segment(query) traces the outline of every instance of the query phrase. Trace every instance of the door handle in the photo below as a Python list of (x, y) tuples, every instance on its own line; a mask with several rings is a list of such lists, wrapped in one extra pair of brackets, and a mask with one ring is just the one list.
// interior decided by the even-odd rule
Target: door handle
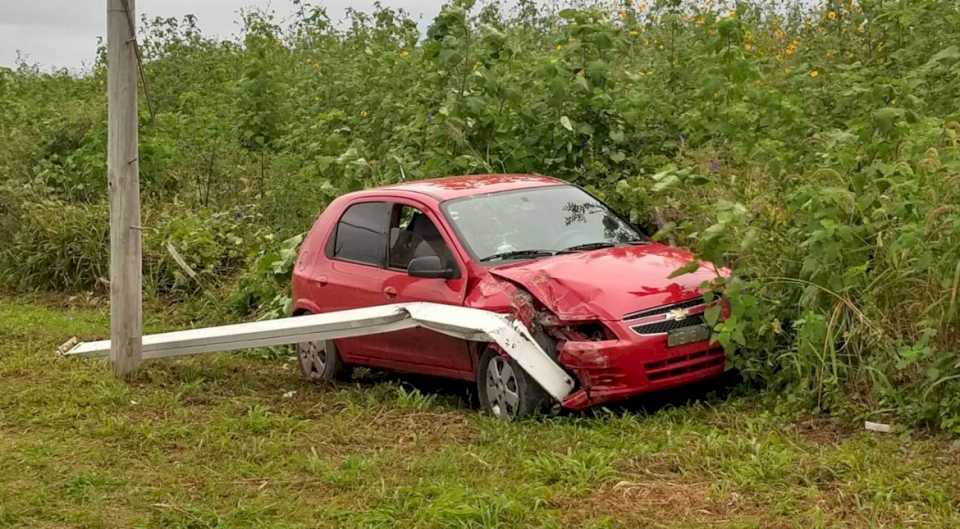
[(328, 280), (326, 276), (322, 275), (313, 279), (313, 283), (314, 282), (320, 286), (326, 286), (328, 282)]
[(396, 288), (389, 286), (388, 286), (383, 289), (383, 293), (389, 298), (393, 298), (397, 296), (397, 292)]

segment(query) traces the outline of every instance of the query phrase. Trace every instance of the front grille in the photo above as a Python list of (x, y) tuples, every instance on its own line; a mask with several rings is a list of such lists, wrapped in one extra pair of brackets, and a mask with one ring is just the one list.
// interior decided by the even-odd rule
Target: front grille
[(634, 326), (631, 329), (640, 334), (658, 334), (665, 333), (671, 330), (681, 328), (704, 324), (705, 320), (702, 314), (691, 315), (681, 320), (664, 320), (648, 324)]
[(720, 366), (725, 363), (725, 354), (721, 351), (702, 351), (687, 355), (683, 355), (644, 364), (647, 371), (647, 380), (654, 381), (674, 377)]
[(632, 313), (627, 314), (622, 318), (626, 321), (660, 314), (664, 314), (672, 310), (689, 308), (698, 306), (705, 303), (703, 296), (694, 298), (676, 304), (666, 305)]

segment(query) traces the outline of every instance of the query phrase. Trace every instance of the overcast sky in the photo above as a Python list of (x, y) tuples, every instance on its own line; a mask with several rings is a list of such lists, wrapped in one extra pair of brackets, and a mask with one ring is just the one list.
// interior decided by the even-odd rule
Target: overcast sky
[[(106, 0), (0, 0), (0, 66), (14, 66), (19, 51), (32, 63), (39, 63), (44, 70), (56, 67), (65, 67), (75, 70), (91, 65), (95, 57), (98, 36), (105, 35)], [(240, 8), (254, 6), (273, 9), (281, 21), (293, 12), (292, 0), (137, 0), (135, 9), (139, 15), (170, 17), (181, 17), (188, 14), (196, 15), (204, 34), (227, 38), (238, 32), (238, 12)], [(380, 0), (384, 6), (406, 9), (417, 21), (422, 17), (421, 27), (434, 18), (442, 4), (442, 0)], [(325, 6), (332, 20), (341, 20), (347, 7), (362, 11), (370, 11), (374, 0), (315, 0), (312, 4)]]

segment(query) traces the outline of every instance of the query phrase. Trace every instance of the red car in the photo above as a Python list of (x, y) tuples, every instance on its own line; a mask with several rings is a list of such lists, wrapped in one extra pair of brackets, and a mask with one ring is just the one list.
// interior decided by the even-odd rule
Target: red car
[[(725, 370), (725, 352), (711, 340), (703, 314), (707, 307), (699, 286), (719, 273), (710, 263), (702, 263), (696, 271), (670, 279), (671, 273), (695, 259), (689, 251), (653, 242), (585, 190), (548, 176), (507, 174), (466, 176), (410, 182), (348, 194), (333, 201), (319, 217), (302, 245), (292, 280), (295, 314), (316, 313), (392, 303), (423, 301), (463, 306), (510, 314), (522, 321), (544, 350), (575, 378), (577, 388), (561, 403), (564, 408), (578, 409), (718, 376)], [(334, 380), (348, 375), (351, 366), (365, 366), (473, 381), (477, 384), (481, 405), (496, 416), (510, 418), (536, 413), (551, 399), (517, 364), (494, 345), (469, 342), (421, 328), (298, 346), (303, 375), (312, 380)]]

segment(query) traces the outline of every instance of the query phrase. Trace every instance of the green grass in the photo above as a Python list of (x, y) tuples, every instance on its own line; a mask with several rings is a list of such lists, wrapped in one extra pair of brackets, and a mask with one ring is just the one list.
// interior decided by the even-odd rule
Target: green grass
[[(227, 354), (147, 364), (133, 383), (117, 382), (105, 361), (56, 359), (53, 349), (72, 335), (93, 339), (107, 334), (108, 314), (104, 308), (80, 308), (44, 301), (0, 298), (0, 527), (92, 527), (222, 528), (379, 527), (429, 528), (516, 527), (759, 527), (960, 527), (960, 446), (945, 437), (870, 434), (820, 419), (790, 420), (765, 410), (766, 395), (681, 404), (648, 413), (639, 408), (505, 424), (465, 408), (457, 398), (444, 393), (421, 392), (393, 379), (370, 376), (345, 387), (312, 387), (300, 381), (295, 364)], [(156, 330), (185, 324), (175, 313), (148, 320), (148, 329)]]

